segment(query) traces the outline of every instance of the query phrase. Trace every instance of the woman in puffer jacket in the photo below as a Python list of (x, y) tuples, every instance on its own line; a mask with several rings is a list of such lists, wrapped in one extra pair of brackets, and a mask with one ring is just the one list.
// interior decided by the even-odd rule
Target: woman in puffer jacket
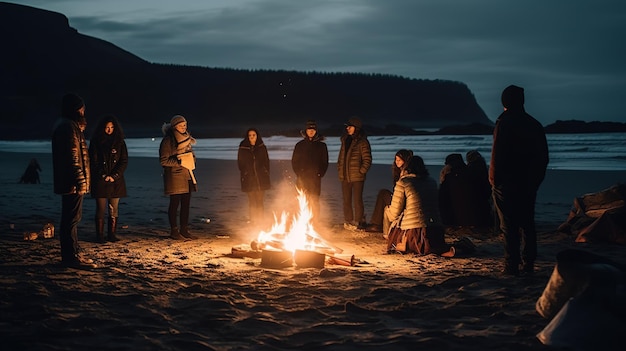
[(438, 190), (436, 180), (431, 177), (420, 156), (413, 156), (404, 166), (399, 180), (395, 186), (391, 205), (386, 208), (385, 215), (393, 224), (388, 237), (388, 252), (410, 252), (424, 255), (432, 253), (447, 256), (454, 256), (454, 250), (444, 241), (444, 229), (441, 223), (438, 206)]

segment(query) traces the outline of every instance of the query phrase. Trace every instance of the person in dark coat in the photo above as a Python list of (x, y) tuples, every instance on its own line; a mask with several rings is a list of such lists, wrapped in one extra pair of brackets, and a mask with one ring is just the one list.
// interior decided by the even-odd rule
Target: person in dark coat
[(40, 177), (39, 172), (42, 171), (41, 167), (36, 158), (32, 158), (29, 163), (26, 169), (20, 178), (19, 183), (26, 184), (40, 184)]
[[(505, 240), (504, 247), (504, 275), (519, 275), (520, 267), (524, 273), (533, 273), (537, 251), (537, 243), (534, 217), (537, 191), (544, 178), (549, 160), (549, 154), (546, 136), (543, 126), (524, 110), (524, 89), (513, 84), (503, 90), (501, 100), (505, 111), (497, 118), (493, 136), (493, 141), (489, 171), (489, 181), (492, 187), (494, 205)], [(523, 238), (523, 247), (520, 255), (520, 245)]]
[(250, 128), (246, 132), (244, 139), (239, 144), (237, 160), (240, 173), (241, 190), (247, 194), (249, 205), (249, 219), (251, 223), (258, 225), (263, 225), (264, 219), (264, 192), (271, 188), (270, 175), (270, 164), (267, 149), (258, 130), (254, 128)]
[(296, 144), (294, 148), (291, 161), (293, 170), (296, 175), (296, 184), (298, 188), (304, 192), (310, 205), (312, 214), (312, 218), (316, 223), (319, 219), (320, 207), (319, 200), (321, 192), (321, 181), (327, 171), (329, 163), (328, 149), (323, 136), (318, 133), (316, 121), (312, 120), (307, 121), (305, 129), (301, 133), (303, 139)]
[[(197, 191), (197, 185), (193, 170), (195, 166), (195, 156), (192, 146), (196, 144), (196, 140), (189, 134), (186, 117), (179, 115), (174, 115), (169, 123), (165, 123), (161, 128), (164, 135), (159, 148), (160, 163), (163, 168), (164, 194), (169, 196), (168, 219), (170, 227), (170, 238), (175, 240), (196, 239), (189, 231), (189, 220), (191, 193)], [(180, 215), (177, 214), (180, 206)]]
[(107, 240), (114, 242), (119, 240), (116, 235), (119, 212), (119, 199), (127, 196), (124, 174), (128, 163), (128, 154), (123, 131), (117, 118), (112, 115), (105, 115), (99, 120), (89, 145), (89, 151), (91, 175), (91, 195), (96, 201), (95, 223), (96, 229), (96, 240), (101, 243), (105, 242), (104, 233), (104, 220), (105, 212), (108, 208)]
[(61, 218), (59, 230), (62, 266), (80, 269), (89, 269), (97, 267), (92, 260), (83, 256), (78, 239), (78, 225), (82, 219), (83, 197), (90, 191), (90, 168), (88, 150), (85, 138), (83, 134), (87, 123), (85, 115), (85, 105), (83, 99), (76, 94), (68, 93), (62, 99), (61, 118), (55, 122), (51, 141), (53, 173), (53, 183), (54, 193), (62, 195)]
[(487, 164), (483, 156), (476, 150), (471, 150), (466, 153), (466, 161), (467, 167), (466, 172), (469, 184), (470, 196), (470, 203), (473, 205), (469, 207), (471, 221), (466, 225), (481, 227), (489, 227), (493, 226), (494, 221), (491, 202), (491, 185), (489, 184), (488, 169)]
[(451, 226), (464, 226), (474, 221), (470, 209), (474, 205), (471, 201), (471, 186), (468, 181), (466, 172), (467, 168), (462, 155), (458, 153), (448, 154), (445, 160), (445, 164), (440, 173), (439, 200), (439, 209), (443, 225)]
[(356, 117), (352, 117), (348, 121), (344, 132), (340, 138), (341, 142), (337, 163), (339, 179), (341, 183), (342, 189), (344, 224), (344, 228), (348, 230), (367, 229), (365, 218), (363, 196), (364, 185), (367, 173), (371, 167), (372, 161), (371, 146), (363, 130), (361, 120)]
[(384, 213), (385, 207), (390, 205), (391, 203), (393, 192), (395, 185), (400, 178), (401, 171), (405, 163), (409, 161), (413, 155), (412, 150), (402, 149), (396, 152), (392, 166), (392, 190), (384, 189), (380, 189), (377, 195), (374, 209), (372, 213), (371, 220), (366, 229), (369, 232), (381, 232), (387, 234), (390, 222), (384, 220)]

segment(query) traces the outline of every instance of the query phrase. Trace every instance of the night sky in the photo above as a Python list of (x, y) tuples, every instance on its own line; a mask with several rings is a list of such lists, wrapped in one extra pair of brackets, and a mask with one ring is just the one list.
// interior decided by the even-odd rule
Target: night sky
[(81, 33), (106, 40), (150, 62), (225, 68), (286, 70), (326, 72), (352, 72), (390, 74), (419, 79), (440, 79), (460, 81), (468, 86), (489, 118), (495, 120), (502, 110), (500, 96), (502, 89), (513, 83), (526, 89), (526, 110), (545, 125), (558, 120), (615, 121), (626, 122), (626, 0), (567, 1), (541, 0), (331, 0), (302, 1), (294, 0), (117, 0), (97, 1), (71, 0), (32, 0), (11, 2), (62, 13), (69, 18), (70, 25)]

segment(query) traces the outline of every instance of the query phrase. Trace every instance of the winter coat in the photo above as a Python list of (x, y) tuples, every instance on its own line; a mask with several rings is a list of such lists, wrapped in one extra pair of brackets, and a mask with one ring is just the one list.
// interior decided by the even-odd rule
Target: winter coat
[(511, 186), (536, 192), (544, 178), (549, 159), (547, 142), (544, 128), (538, 121), (521, 109), (513, 110), (509, 109), (503, 112), (497, 119), (493, 134), (493, 142), (489, 172), (489, 182), (493, 187), (506, 186)]
[(352, 136), (345, 134), (341, 136), (341, 145), (337, 163), (339, 178), (340, 181), (351, 182), (365, 181), (367, 173), (372, 163), (372, 157), (370, 144), (366, 136), (360, 133), (360, 130), (359, 133)]
[(297, 183), (299, 187), (312, 194), (320, 195), (321, 191), (321, 179), (327, 171), (329, 162), (327, 145), (323, 142), (324, 138), (317, 134), (310, 140), (305, 133), (304, 139), (298, 142), (294, 148), (291, 161), (293, 170), (297, 177)]
[(89, 193), (90, 187), (90, 168), (88, 150), (84, 135), (77, 122), (67, 118), (61, 118), (56, 122), (51, 141), (52, 151), (53, 171), (54, 193), (59, 194), (75, 194), (79, 193), (84, 194)]
[[(177, 156), (179, 152), (176, 139), (173, 133), (175, 133), (174, 128), (169, 127), (166, 131), (159, 148), (160, 163), (163, 168), (164, 194), (168, 195), (183, 194), (198, 190), (194, 183), (194, 185), (190, 187), (190, 181), (192, 180), (190, 170), (182, 166)], [(193, 152), (190, 145), (186, 152)]]
[(415, 228), (422, 228), (441, 224), (438, 209), (438, 195), (437, 182), (431, 177), (419, 178), (414, 174), (404, 174), (395, 185), (391, 204), (386, 210), (387, 217), (392, 221), (396, 220), (402, 215), (399, 226), (403, 230)]
[[(127, 167), (128, 159), (127, 147), (123, 139), (106, 136), (99, 140), (92, 138), (89, 147), (89, 151), (91, 174), (91, 196), (94, 198), (117, 198), (126, 197), (127, 195), (124, 173)], [(104, 181), (107, 176), (113, 177), (114, 182)]]
[(248, 139), (244, 139), (239, 145), (237, 161), (240, 174), (241, 189), (243, 192), (260, 191), (270, 189), (271, 185), (270, 180), (270, 164), (267, 149), (260, 137), (255, 145), (251, 145)]

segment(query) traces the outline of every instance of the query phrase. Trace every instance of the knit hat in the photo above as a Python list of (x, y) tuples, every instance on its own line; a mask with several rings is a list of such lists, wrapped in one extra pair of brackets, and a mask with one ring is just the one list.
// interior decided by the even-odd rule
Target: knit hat
[(502, 104), (505, 108), (510, 109), (518, 109), (523, 108), (524, 102), (524, 89), (520, 87), (513, 85), (509, 85), (502, 93), (501, 98)]
[(361, 129), (362, 127), (362, 123), (360, 119), (356, 117), (352, 117), (344, 124), (347, 126), (353, 126), (358, 129)]
[(317, 130), (317, 125), (315, 120), (309, 120), (306, 122), (306, 126), (305, 129), (313, 129)]
[(68, 117), (72, 118), (76, 117), (76, 112), (84, 106), (84, 102), (82, 98), (77, 95), (72, 93), (67, 93), (69, 94), (64, 95), (62, 99), (62, 114), (64, 117)]
[(185, 118), (181, 115), (177, 115), (173, 116), (170, 122), (171, 127), (175, 127), (178, 124), (183, 122), (187, 122)]

